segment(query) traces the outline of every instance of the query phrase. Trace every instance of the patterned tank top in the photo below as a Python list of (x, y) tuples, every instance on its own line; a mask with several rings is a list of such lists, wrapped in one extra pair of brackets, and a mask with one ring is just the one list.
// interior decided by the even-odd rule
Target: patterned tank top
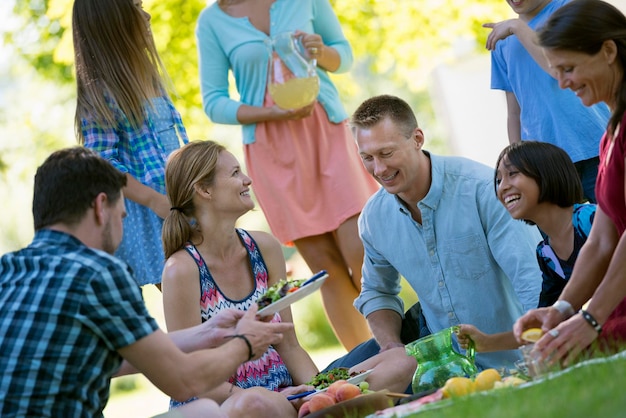
[[(202, 321), (206, 321), (222, 310), (230, 308), (241, 310), (246, 310), (268, 289), (268, 274), (266, 265), (254, 239), (244, 229), (236, 229), (242, 243), (247, 251), (252, 272), (255, 282), (255, 288), (245, 299), (236, 301), (230, 299), (224, 295), (215, 282), (206, 264), (196, 248), (190, 243), (185, 244), (185, 249), (192, 257), (198, 266), (200, 274), (200, 283), (201, 287), (200, 306)], [(258, 386), (274, 391), (293, 384), (292, 379), (283, 360), (274, 347), (270, 346), (260, 359), (243, 363), (238, 369), (236, 374), (230, 378), (229, 382), (241, 388), (246, 388)], [(280, 322), (280, 317), (277, 313), (271, 322)]]

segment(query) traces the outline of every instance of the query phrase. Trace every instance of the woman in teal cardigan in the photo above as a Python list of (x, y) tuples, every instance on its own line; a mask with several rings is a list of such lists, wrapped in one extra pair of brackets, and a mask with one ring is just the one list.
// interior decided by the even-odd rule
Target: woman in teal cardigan
[[(363, 250), (358, 234), (356, 220), (367, 199), (379, 186), (364, 170), (347, 125), (347, 114), (341, 103), (337, 90), (329, 78), (328, 72), (340, 73), (349, 70), (353, 60), (351, 50), (328, 0), (223, 1), (209, 5), (200, 15), (196, 31), (200, 61), (200, 74), (203, 105), (206, 113), (214, 123), (242, 125), (244, 152), (247, 170), (255, 185), (255, 194), (273, 233), (284, 244), (294, 244), (312, 271), (327, 270), (330, 276), (322, 289), (322, 297), (327, 314), (339, 340), (348, 350), (370, 337), (365, 320), (351, 304), (360, 292), (361, 269)], [(320, 88), (316, 102), (303, 108), (285, 110), (275, 105), (267, 89), (268, 70), (272, 36), (284, 32), (295, 32), (310, 56), (316, 59)], [(230, 96), (229, 71), (233, 73), (239, 99)]]

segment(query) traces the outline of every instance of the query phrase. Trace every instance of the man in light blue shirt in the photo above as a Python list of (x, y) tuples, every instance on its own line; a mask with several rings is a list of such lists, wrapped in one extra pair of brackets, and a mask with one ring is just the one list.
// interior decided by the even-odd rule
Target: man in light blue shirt
[[(473, 324), (490, 333), (509, 331), (516, 319), (526, 311), (537, 306), (541, 285), (541, 276), (535, 255), (535, 248), (541, 237), (538, 230), (512, 218), (493, 195), (493, 169), (465, 158), (436, 156), (423, 150), (424, 136), (409, 105), (401, 99), (391, 96), (379, 96), (367, 100), (356, 110), (351, 121), (361, 158), (366, 168), (383, 187), (368, 200), (359, 220), (359, 231), (365, 250), (361, 295), (355, 300), (355, 305), (366, 318), (381, 351), (403, 344), (400, 337), (404, 307), (399, 295), (401, 274), (417, 293), (428, 331), (434, 332), (463, 323)], [(480, 368), (497, 367), (511, 367), (519, 357), (516, 351), (477, 354), (476, 361)]]

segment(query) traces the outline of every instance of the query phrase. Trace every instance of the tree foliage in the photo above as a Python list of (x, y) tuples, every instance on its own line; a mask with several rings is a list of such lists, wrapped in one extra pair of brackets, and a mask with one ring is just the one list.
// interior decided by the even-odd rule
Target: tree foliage
[[(348, 102), (355, 97), (364, 97), (371, 93), (372, 86), (388, 86), (390, 82), (400, 89), (417, 93), (424, 87), (429, 71), (440, 63), (454, 59), (460, 52), (483, 48), (488, 31), (480, 26), (485, 22), (501, 20), (512, 13), (507, 3), (499, 0), (330, 0), (353, 47), (356, 60), (355, 74), (340, 76), (338, 84), (344, 98)], [(152, 16), (152, 31), (166, 68), (173, 81), (178, 95), (175, 101), (192, 133), (204, 130), (209, 124), (201, 109), (197, 68), (196, 43), (194, 33), (196, 18), (206, 3), (202, 0), (144, 0), (144, 7)], [(20, 22), (14, 29), (5, 34), (6, 40), (44, 76), (59, 83), (73, 83), (73, 60), (71, 26), (71, 14), (72, 0), (16, 0), (14, 11)], [(359, 72), (367, 76), (359, 78)]]

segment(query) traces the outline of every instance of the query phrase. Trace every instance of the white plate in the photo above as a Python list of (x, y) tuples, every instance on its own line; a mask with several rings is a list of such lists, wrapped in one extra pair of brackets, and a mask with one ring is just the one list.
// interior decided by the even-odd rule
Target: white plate
[(261, 316), (268, 316), (280, 311), (294, 303), (311, 294), (320, 288), (324, 282), (328, 278), (328, 274), (322, 274), (317, 278), (304, 286), (293, 292), (288, 294), (275, 302), (258, 311), (257, 314)]
[[(359, 374), (354, 376), (347, 379), (347, 382), (356, 385), (366, 380), (367, 377), (372, 373), (373, 369), (369, 369)], [(319, 392), (324, 392), (329, 388), (327, 387), (325, 388), (318, 391)]]

